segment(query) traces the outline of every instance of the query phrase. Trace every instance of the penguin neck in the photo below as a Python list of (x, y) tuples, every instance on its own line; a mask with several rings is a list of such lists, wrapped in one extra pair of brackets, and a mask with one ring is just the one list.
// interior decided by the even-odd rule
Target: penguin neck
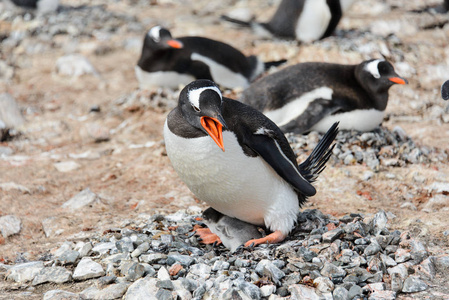
[(369, 99), (373, 107), (378, 110), (383, 111), (386, 109), (388, 101), (388, 91), (389, 87), (384, 87), (380, 86), (380, 85), (376, 88), (367, 84), (367, 80), (363, 78), (360, 75), (365, 73), (363, 69), (364, 66), (361, 64), (355, 66), (354, 73), (355, 78), (358, 83), (362, 86), (366, 98)]

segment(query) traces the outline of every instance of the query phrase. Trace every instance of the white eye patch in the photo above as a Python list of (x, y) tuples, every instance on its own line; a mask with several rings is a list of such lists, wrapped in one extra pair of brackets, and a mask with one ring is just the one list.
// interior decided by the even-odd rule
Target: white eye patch
[(161, 26), (154, 26), (153, 29), (152, 27), (148, 33), (148, 37), (149, 35), (154, 41), (159, 42), (160, 40), (160, 34)]
[(378, 59), (377, 60), (373, 60), (373, 61), (365, 65), (364, 69), (370, 73), (373, 77), (377, 79), (381, 77), (380, 72), (379, 74), (378, 64), (384, 60)]
[(206, 90), (211, 90), (217, 93), (220, 97), (220, 99), (222, 99), (222, 95), (220, 90), (217, 87), (213, 86), (207, 86), (209, 87), (204, 87), (192, 90), (190, 90), (188, 94), (188, 98), (191, 104), (192, 105), (198, 108), (200, 107), (199, 101), (201, 93)]

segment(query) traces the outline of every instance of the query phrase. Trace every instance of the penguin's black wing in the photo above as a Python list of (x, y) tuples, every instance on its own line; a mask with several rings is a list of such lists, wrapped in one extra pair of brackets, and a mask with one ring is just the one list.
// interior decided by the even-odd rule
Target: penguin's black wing
[(269, 22), (263, 24), (269, 31), (278, 36), (283, 37), (295, 38), (296, 35), (295, 30), (298, 19), (303, 9), (305, 1), (303, 0), (283, 0), (279, 5), (275, 13)]
[(343, 110), (343, 106), (336, 101), (327, 99), (318, 98), (311, 102), (306, 109), (301, 115), (282, 126), (280, 128), (284, 133), (291, 132), (299, 134), (303, 134), (308, 132), (312, 127), (325, 117), (333, 114), (339, 111)]
[(275, 124), (260, 112), (244, 104), (234, 100), (223, 98), (223, 114), (229, 129), (235, 133), (239, 143), (246, 155), (251, 156), (260, 156), (274, 169), (277, 174), (290, 184), (301, 194), (305, 196), (313, 196), (316, 192), (315, 188), (303, 177), (299, 171), (295, 155), (283, 133)]

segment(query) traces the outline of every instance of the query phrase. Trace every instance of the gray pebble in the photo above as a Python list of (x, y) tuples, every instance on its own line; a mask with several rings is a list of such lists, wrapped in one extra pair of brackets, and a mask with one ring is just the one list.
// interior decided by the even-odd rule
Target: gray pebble
[(417, 277), (415, 276), (409, 276), (404, 282), (402, 290), (402, 292), (407, 293), (412, 293), (426, 290), (428, 287), (428, 285)]

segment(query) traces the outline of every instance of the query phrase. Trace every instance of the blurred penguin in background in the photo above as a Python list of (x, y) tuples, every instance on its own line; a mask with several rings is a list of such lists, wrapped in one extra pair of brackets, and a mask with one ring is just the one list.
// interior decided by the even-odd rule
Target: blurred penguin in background
[(227, 16), (222, 16), (223, 19), (246, 27), (251, 27), (255, 33), (265, 38), (279, 37), (284, 38), (295, 39), (301, 42), (311, 42), (328, 37), (333, 33), (343, 15), (351, 6), (355, 0), (282, 0), (277, 10), (269, 22), (263, 23), (252, 21), (248, 22), (231, 18)]

